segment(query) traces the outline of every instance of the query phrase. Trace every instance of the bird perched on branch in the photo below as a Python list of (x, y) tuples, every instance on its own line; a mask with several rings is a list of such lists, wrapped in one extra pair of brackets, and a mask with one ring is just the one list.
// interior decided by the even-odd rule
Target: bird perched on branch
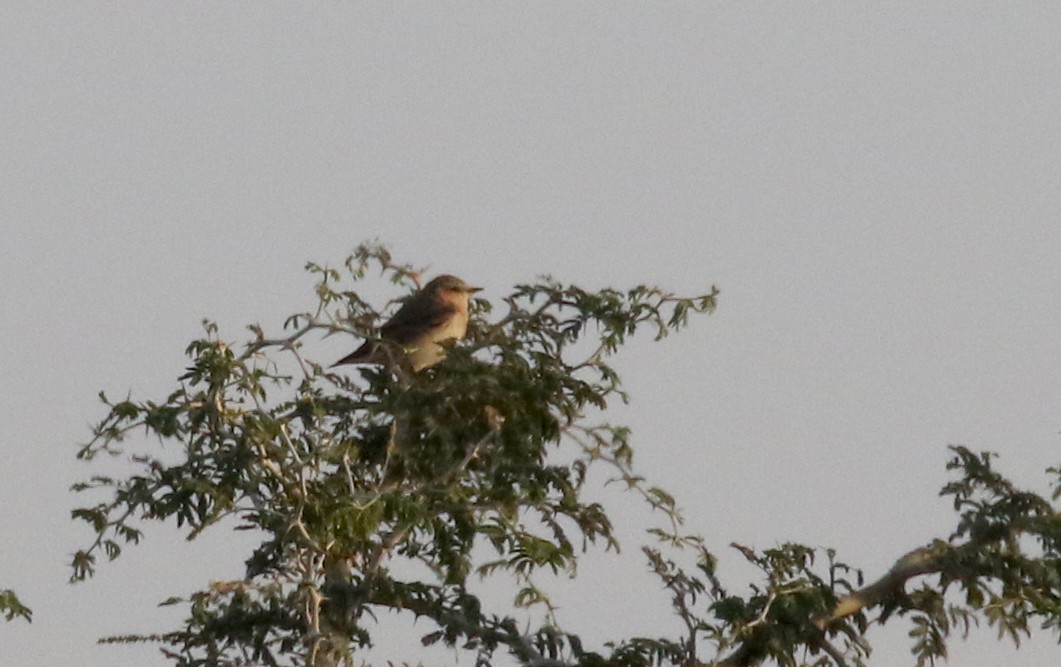
[(451, 275), (441, 275), (431, 281), (411, 297), (379, 331), (377, 339), (370, 339), (349, 355), (339, 360), (335, 365), (362, 363), (393, 363), (397, 352), (404, 352), (414, 372), (438, 364), (445, 356), (445, 350), (440, 343), (463, 338), (466, 333), (469, 314), (469, 303), (472, 294), (482, 289), (477, 287), (471, 287), (461, 279)]

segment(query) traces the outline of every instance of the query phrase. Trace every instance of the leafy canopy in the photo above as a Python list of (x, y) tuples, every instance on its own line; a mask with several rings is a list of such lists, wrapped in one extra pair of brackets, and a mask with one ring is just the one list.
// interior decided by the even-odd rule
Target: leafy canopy
[[(188, 609), (183, 627), (154, 635), (114, 637), (107, 641), (156, 641), (176, 665), (354, 665), (372, 641), (372, 619), (387, 610), (429, 621), (422, 642), (458, 646), (484, 666), (506, 653), (522, 665), (639, 665), (864, 664), (871, 609), (881, 621), (909, 615), (919, 664), (945, 654), (945, 640), (954, 627), (965, 629), (980, 616), (1017, 640), (1035, 619), (1058, 633), (1060, 525), (1052, 502), (1014, 487), (992, 470), (989, 458), (954, 448), (956, 481), (946, 488), (960, 516), (954, 535), (908, 554), (883, 578), (866, 587), (859, 571), (837, 560), (833, 551), (788, 544), (761, 551), (734, 545), (763, 575), (743, 593), (724, 588), (703, 537), (686, 534), (673, 497), (635, 474), (628, 430), (596, 420), (613, 400), (626, 400), (609, 359), (634, 332), (647, 328), (658, 338), (685, 325), (690, 314), (713, 311), (718, 291), (687, 299), (647, 286), (591, 292), (549, 279), (515, 288), (496, 315), (490, 303), (476, 299), (468, 339), (451, 347), (444, 362), (425, 371), (368, 366), (337, 374), (311, 355), (309, 333), (370, 337), (383, 318), (352, 286), (376, 269), (399, 285), (414, 289), (420, 275), (378, 246), (362, 246), (345, 262), (345, 271), (309, 264), (316, 281), (316, 308), (289, 318), (278, 338), (252, 325), (253, 339), (240, 349), (222, 339), (214, 323), (187, 349), (192, 363), (165, 401), (110, 400), (101, 393), (109, 411), (78, 455), (90, 461), (102, 453), (128, 455), (136, 471), (125, 477), (95, 476), (75, 488), (98, 500), (73, 512), (92, 527), (96, 539), (73, 557), (73, 580), (91, 576), (101, 553), (110, 560), (141, 539), (143, 521), (174, 522), (193, 538), (209, 528), (252, 530), (261, 540), (246, 559), (246, 576), (165, 601)], [(591, 545), (618, 550), (611, 519), (585, 492), (594, 467), (625, 483), (665, 518), (642, 551), (670, 597), (679, 630), (674, 637), (619, 637), (602, 647), (585, 647), (575, 630), (558, 627), (536, 573), (574, 573), (578, 557)], [(472, 591), (474, 580), (496, 576), (516, 584), (512, 608), (493, 611)], [(540, 605), (547, 614), (535, 628), (518, 619), (516, 609)], [(142, 431), (180, 450), (167, 456), (132, 435)], [(908, 579), (935, 576), (911, 593), (903, 588)]]

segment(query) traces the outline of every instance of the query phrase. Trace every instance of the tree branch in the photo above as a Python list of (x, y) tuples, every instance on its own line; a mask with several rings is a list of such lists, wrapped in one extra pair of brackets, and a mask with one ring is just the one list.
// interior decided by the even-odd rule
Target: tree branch
[[(823, 633), (831, 622), (857, 613), (865, 609), (881, 605), (890, 598), (903, 592), (906, 582), (915, 577), (943, 572), (949, 563), (960, 562), (975, 555), (987, 545), (1012, 538), (1015, 533), (1034, 531), (1034, 522), (1018, 521), (1009, 525), (1005, 531), (986, 531), (958, 546), (937, 544), (914, 549), (897, 560), (887, 573), (872, 583), (838, 600), (831, 612), (812, 619), (811, 624)], [(762, 661), (764, 657), (763, 650), (753, 642), (746, 641), (718, 662), (709, 663), (710, 667), (749, 667)], [(832, 658), (837, 658), (833, 651), (825, 650)], [(752, 624), (761, 624), (762, 618)]]
[[(819, 617), (813, 621), (815, 626), (822, 630), (832, 621), (854, 614), (867, 607), (876, 606), (888, 598), (902, 591), (906, 581), (914, 577), (938, 571), (940, 567), (940, 554), (928, 547), (922, 547), (914, 550), (901, 557), (886, 574), (874, 582), (851, 594), (840, 599), (830, 614)], [(973, 543), (960, 546), (961, 551), (969, 548)]]

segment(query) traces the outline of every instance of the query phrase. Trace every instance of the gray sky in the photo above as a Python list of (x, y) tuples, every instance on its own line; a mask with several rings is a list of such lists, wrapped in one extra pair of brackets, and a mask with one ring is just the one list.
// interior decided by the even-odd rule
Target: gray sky
[[(1000, 469), (1041, 491), (1061, 448), (1061, 312), (1061, 4), (1048, 2), (808, 3), (110, 3), (10, 1), (0, 11), (0, 206), (4, 259), (0, 266), (0, 403), (6, 415), (0, 485), (0, 585), (14, 587), (35, 610), (35, 622), (0, 624), (0, 664), (162, 665), (153, 647), (96, 647), (100, 634), (169, 629), (182, 614), (155, 603), (240, 572), (246, 538), (225, 533), (188, 544), (167, 526), (150, 529), (147, 541), (82, 585), (66, 585), (68, 557), (89, 535), (69, 521), (69, 484), (93, 472), (72, 457), (102, 413), (95, 392), (162, 399), (184, 367), (183, 350), (209, 316), (235, 341), (253, 321), (277, 332), (284, 317), (313, 303), (305, 261), (338, 263), (358, 242), (378, 238), (407, 260), (484, 285), (489, 299), (543, 272), (591, 288), (652, 282), (685, 294), (721, 287), (720, 310), (659, 345), (639, 339), (617, 361), (634, 401), (612, 417), (632, 426), (641, 470), (677, 494), (693, 529), (704, 533), (737, 584), (748, 574), (726, 547), (733, 540), (764, 548), (789, 539), (838, 549), (841, 558), (878, 577), (903, 552), (950, 531), (955, 519), (938, 495), (950, 442), (1001, 452)], [(668, 629), (666, 598), (646, 575), (631, 530), (624, 559), (590, 556), (577, 583), (557, 582), (562, 617), (592, 640)], [(1060, 649), (1044, 634), (1017, 654), (985, 630), (952, 648), (952, 665), (1053, 667)], [(910, 666), (906, 626), (872, 631), (874, 667)], [(396, 629), (372, 657), (398, 659), (409, 636)], [(356, 343), (335, 338), (312, 343), (321, 360), (336, 357)], [(616, 497), (619, 523), (630, 501)]]

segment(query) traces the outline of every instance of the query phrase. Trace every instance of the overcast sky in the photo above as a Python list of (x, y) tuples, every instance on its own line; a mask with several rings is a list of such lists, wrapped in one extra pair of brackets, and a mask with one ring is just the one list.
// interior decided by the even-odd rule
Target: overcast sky
[[(96, 392), (160, 399), (172, 389), (203, 316), (220, 321), (224, 338), (243, 341), (248, 322), (277, 332), (285, 316), (314, 304), (305, 261), (338, 263), (360, 242), (379, 238), (402, 259), (481, 284), (490, 299), (543, 272), (591, 288), (654, 283), (681, 293), (722, 289), (718, 312), (659, 344), (640, 339), (616, 360), (633, 402), (609, 418), (632, 425), (641, 470), (677, 495), (694, 530), (704, 533), (736, 588), (748, 575), (726, 545), (735, 541), (763, 548), (789, 539), (834, 549), (875, 578), (903, 553), (953, 529), (952, 509), (938, 495), (951, 442), (1000, 452), (999, 468), (1038, 491), (1046, 490), (1045, 467), (1059, 464), (1061, 438), (1061, 2), (521, 3), (47, 2), (10, 0), (0, 10), (0, 302), (0, 405), (6, 417), (0, 483), (0, 587), (13, 587), (35, 611), (34, 622), (0, 624), (0, 664), (129, 667), (164, 663), (154, 647), (97, 647), (101, 634), (169, 630), (182, 616), (156, 602), (241, 572), (247, 536), (221, 532), (191, 544), (166, 525), (86, 584), (67, 585), (69, 556), (90, 534), (69, 520), (71, 483), (93, 472), (73, 455), (103, 413)], [(665, 597), (647, 576), (631, 529), (624, 558), (588, 557), (577, 586), (557, 582), (560, 616), (592, 641), (669, 629)], [(1035, 636), (1018, 655), (983, 628), (969, 642), (952, 644), (952, 666), (1056, 667), (1060, 650), (1049, 635)], [(910, 666), (906, 625), (871, 632), (873, 667)], [(370, 658), (402, 660), (418, 636), (398, 627)], [(320, 360), (337, 358), (357, 343), (336, 338), (308, 343)], [(454, 664), (452, 653), (431, 653), (432, 664)]]

